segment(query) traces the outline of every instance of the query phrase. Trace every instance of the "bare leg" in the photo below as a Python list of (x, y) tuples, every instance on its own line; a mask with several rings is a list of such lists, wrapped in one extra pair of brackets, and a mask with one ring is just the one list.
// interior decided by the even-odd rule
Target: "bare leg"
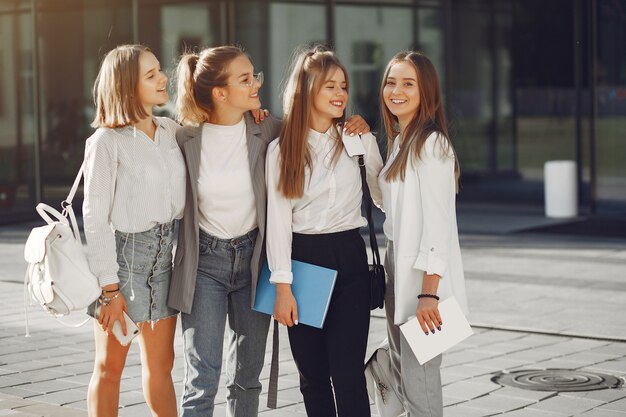
[(127, 355), (130, 345), (122, 347), (113, 334), (108, 335), (104, 332), (96, 320), (94, 320), (94, 330), (96, 351), (94, 369), (88, 390), (88, 415), (91, 417), (117, 417), (118, 412), (121, 376), (124, 368)]
[(157, 321), (152, 327), (148, 321), (141, 324), (142, 329), (139, 339), (141, 350), (142, 378), (144, 395), (154, 417), (177, 417), (177, 411), (176, 398), (171, 374), (174, 360), (174, 340), (176, 324), (176, 316)]

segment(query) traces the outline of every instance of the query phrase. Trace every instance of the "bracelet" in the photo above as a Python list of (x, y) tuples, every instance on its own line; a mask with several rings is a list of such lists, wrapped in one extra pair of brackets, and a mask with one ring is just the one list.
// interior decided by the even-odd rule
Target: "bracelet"
[(416, 297), (419, 299), (424, 298), (432, 298), (438, 301), (440, 300), (440, 297), (434, 294), (420, 294)]
[(111, 301), (115, 300), (120, 295), (119, 291), (118, 293), (111, 297), (106, 297), (108, 296), (102, 295), (100, 297), (101, 302), (104, 306), (108, 306), (109, 305)]
[(117, 289), (111, 290), (102, 290), (102, 293), (112, 293), (120, 291), (120, 290), (118, 287)]

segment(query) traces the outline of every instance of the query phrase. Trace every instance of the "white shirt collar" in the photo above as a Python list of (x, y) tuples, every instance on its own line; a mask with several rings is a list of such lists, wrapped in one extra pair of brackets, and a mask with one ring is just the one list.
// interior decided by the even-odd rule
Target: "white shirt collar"
[(334, 143), (337, 133), (334, 125), (332, 125), (327, 131), (323, 132), (319, 132), (313, 129), (309, 129), (307, 137), (307, 140), (310, 146), (314, 149), (318, 149), (322, 147), (322, 146), (326, 146), (330, 143)]

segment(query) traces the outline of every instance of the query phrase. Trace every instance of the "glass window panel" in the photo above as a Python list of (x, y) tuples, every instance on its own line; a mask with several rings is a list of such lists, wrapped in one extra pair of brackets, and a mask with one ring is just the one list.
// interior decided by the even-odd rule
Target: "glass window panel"
[(417, 36), (417, 44), (416, 49), (424, 53), (431, 61), (437, 70), (442, 88), (445, 84), (445, 72), (444, 67), (445, 63), (444, 50), (444, 13), (442, 9), (438, 8), (422, 8), (417, 10), (417, 24), (416, 28)]
[[(543, 184), (543, 166), (546, 161), (559, 159), (576, 160), (576, 91), (574, 83), (573, 36), (573, 3), (566, 0), (557, 0), (549, 2), (538, 0), (519, 0), (516, 9), (514, 38), (515, 48), (515, 96), (517, 135), (517, 164), (519, 172), (525, 180), (536, 182), (538, 187)], [(555, 26), (552, 16), (560, 14), (560, 24)]]
[[(220, 45), (225, 41), (223, 32), (224, 28), (224, 23), (221, 17), (224, 13), (224, 3), (215, 2), (168, 0), (141, 0), (139, 7), (139, 38), (140, 42), (149, 46), (160, 61), (162, 68), (168, 76), (173, 76), (175, 68), (180, 57), (183, 52), (189, 50), (197, 51), (207, 47)], [(169, 85), (171, 99), (167, 105), (155, 110), (156, 114), (172, 116), (174, 112), (174, 93), (175, 80), (171, 79)]]
[(304, 44), (326, 41), (326, 4), (322, 2), (274, 2), (251, 0), (249, 1), (236, 1), (235, 6), (235, 28), (234, 41), (243, 47), (251, 58), (256, 71), (262, 71), (266, 74), (265, 83), (260, 92), (263, 107), (271, 109), (272, 114), (282, 116), (282, 104), (281, 87), (287, 74), (289, 63), (295, 47)]
[(598, 59), (597, 64), (597, 89), (596, 93), (597, 117), (595, 129), (596, 164), (597, 170), (597, 202), (598, 212), (626, 214), (626, 50), (624, 46), (626, 42), (626, 1), (598, 1), (597, 42)]
[(453, 54), (452, 60), (451, 81), (452, 92), (451, 99), (450, 130), (455, 142), (464, 173), (489, 170), (488, 157), (490, 146), (490, 130), (493, 119), (492, 80), (493, 74), (493, 60), (491, 48), (490, 15), (485, 2), (474, 1), (470, 2), (455, 1), (453, 12), (452, 48)]
[(0, 214), (6, 219), (32, 212), (36, 197), (34, 116), (33, 95), (33, 77), (32, 56), (33, 52), (32, 25), (32, 17), (29, 9), (24, 6), (23, 2), (12, 2), (10, 7), (6, 4), (0, 11)]
[[(349, 73), (350, 81), (350, 94), (349, 113), (362, 115), (374, 129), (378, 130), (380, 116), (379, 105), (379, 92), (382, 75), (389, 60), (400, 50), (410, 48), (414, 41), (413, 34), (413, 13), (411, 8), (384, 6), (369, 6), (343, 5), (336, 6), (336, 51)], [(393, 26), (393, 30), (388, 29)]]
[(495, 48), (494, 65), (497, 72), (495, 100), (497, 112), (495, 153), (497, 171), (514, 171), (516, 167), (516, 161), (513, 114), (513, 98), (512, 83), (513, 59), (512, 42), (513, 20), (512, 12), (506, 10), (495, 14)]
[(93, 0), (88, 2), (76, 0), (40, 1), (37, 16), (38, 28), (39, 74), (41, 121), (41, 171), (44, 200), (56, 204), (65, 197), (82, 162), (84, 153), (84, 141), (94, 131), (89, 125), (94, 115), (92, 89), (103, 55), (117, 45), (132, 42), (132, 13), (130, 1), (122, 0)]
[[(273, 24), (281, 23), (270, 21), (270, 2), (263, 0), (243, 0), (235, 2), (234, 27), (234, 43), (243, 47), (246, 52), (250, 57), (256, 71), (262, 71), (271, 75), (273, 65), (282, 66), (286, 63), (272, 63), (269, 58), (270, 51), (273, 47), (269, 39), (271, 29)], [(260, 94), (262, 105), (265, 108), (274, 103), (275, 97), (267, 98), (268, 92), (272, 90), (269, 84), (273, 81), (269, 80), (262, 88)]]
[[(262, 96), (264, 107), (268, 105), (274, 115), (282, 115), (282, 93), (281, 89), (288, 75), (289, 67), (295, 48), (304, 44), (319, 43), (324, 43), (326, 39), (326, 7), (318, 4), (304, 4), (272, 3), (269, 7), (270, 24), (269, 29), (269, 68), (262, 68), (267, 74), (267, 85), (263, 87)], [(304, 15), (307, 19), (300, 19)]]
[(413, 5), (413, 0), (382, 0), (384, 1), (378, 0), (341, 0), (338, 4), (344, 5), (353, 4), (362, 6), (365, 5), (380, 6), (384, 7), (393, 6), (409, 6)]
[(0, 3), (0, 13), (5, 13), (30, 12), (31, 4), (31, 0), (2, 0)]

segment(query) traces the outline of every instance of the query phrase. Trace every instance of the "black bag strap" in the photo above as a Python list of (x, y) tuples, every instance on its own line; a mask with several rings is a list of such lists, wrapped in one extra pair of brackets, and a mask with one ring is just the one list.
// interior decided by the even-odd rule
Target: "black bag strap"
[(277, 320), (273, 320), (274, 324), (273, 333), (272, 356), (270, 368), (270, 373), (268, 389), (267, 407), (270, 409), (277, 409), (277, 392), (278, 386), (279, 364), (279, 328)]
[(374, 224), (372, 214), (372, 202), (371, 195), (368, 184), (367, 185), (365, 164), (363, 155), (359, 155), (358, 160), (362, 182), (363, 204), (365, 206), (366, 216), (369, 232), (370, 246), (373, 256), (374, 265), (379, 266), (381, 265), (378, 245), (374, 228)]

